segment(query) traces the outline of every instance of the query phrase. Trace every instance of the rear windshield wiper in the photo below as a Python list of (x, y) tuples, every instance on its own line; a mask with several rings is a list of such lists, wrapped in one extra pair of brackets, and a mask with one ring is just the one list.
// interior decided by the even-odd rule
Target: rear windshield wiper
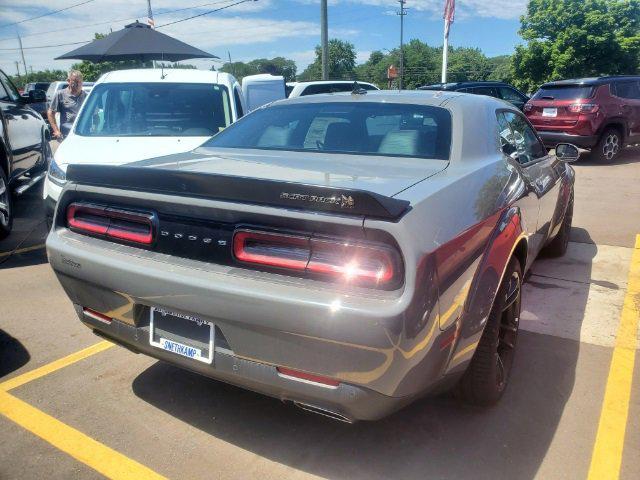
[(544, 95), (539, 98), (543, 99), (547, 99), (554, 100), (555, 98), (554, 96), (548, 95)]

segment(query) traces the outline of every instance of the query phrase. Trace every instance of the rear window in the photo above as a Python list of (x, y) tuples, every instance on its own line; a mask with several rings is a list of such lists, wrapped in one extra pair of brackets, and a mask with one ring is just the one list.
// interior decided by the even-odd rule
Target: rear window
[[(351, 92), (354, 87), (354, 83), (336, 83), (334, 84), (320, 84), (310, 85), (305, 88), (300, 95), (301, 96), (330, 93)], [(358, 85), (361, 89), (368, 90), (375, 90), (376, 88), (369, 84), (359, 83)]]
[(93, 90), (81, 112), (75, 133), (85, 136), (211, 136), (230, 125), (232, 121), (229, 93), (225, 86), (212, 84), (147, 83), (107, 83), (96, 86)]
[(590, 98), (594, 94), (595, 86), (584, 86), (570, 85), (568, 86), (558, 86), (542, 87), (536, 92), (532, 98), (534, 100), (544, 99), (555, 100), (569, 100)]
[(213, 147), (322, 152), (428, 158), (448, 160), (451, 140), (451, 115), (445, 108), (415, 105), (364, 102), (352, 103), (331, 103), (319, 103), (278, 105), (257, 110), (208, 141), (204, 146)]

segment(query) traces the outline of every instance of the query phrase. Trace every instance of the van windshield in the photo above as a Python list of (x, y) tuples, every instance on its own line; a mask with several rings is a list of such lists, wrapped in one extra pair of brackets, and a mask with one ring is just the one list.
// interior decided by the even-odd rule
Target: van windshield
[(445, 108), (422, 105), (398, 104), (375, 102), (323, 102), (315, 103), (276, 105), (256, 110), (205, 143), (202, 147), (242, 148), (253, 149), (300, 151), (412, 157), (448, 160), (451, 141), (451, 114)]
[(100, 137), (111, 136), (211, 136), (230, 125), (232, 121), (228, 90), (225, 86), (212, 84), (148, 83), (105, 83), (95, 87), (86, 102), (79, 117), (75, 133), (79, 135)]
[(594, 91), (594, 86), (565, 85), (561, 86), (548, 86), (540, 88), (531, 99), (536, 100), (543, 99), (558, 100), (569, 100), (589, 98), (591, 97)]

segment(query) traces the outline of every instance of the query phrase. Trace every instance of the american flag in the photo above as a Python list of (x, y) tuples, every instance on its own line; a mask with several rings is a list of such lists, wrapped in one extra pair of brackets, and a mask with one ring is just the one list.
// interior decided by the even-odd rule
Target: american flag
[(454, 21), (455, 9), (455, 0), (445, 0), (444, 13), (443, 17), (445, 21), (445, 36), (448, 38), (450, 26)]

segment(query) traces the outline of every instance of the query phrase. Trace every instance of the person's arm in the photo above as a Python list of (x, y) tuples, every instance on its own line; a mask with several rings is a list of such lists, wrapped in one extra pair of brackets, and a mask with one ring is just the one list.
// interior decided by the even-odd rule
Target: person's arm
[(56, 122), (55, 114), (58, 109), (59, 101), (58, 96), (59, 98), (59, 92), (54, 95), (51, 104), (47, 112), (47, 116), (52, 130), (52, 134), (53, 138), (60, 138), (62, 135)]

